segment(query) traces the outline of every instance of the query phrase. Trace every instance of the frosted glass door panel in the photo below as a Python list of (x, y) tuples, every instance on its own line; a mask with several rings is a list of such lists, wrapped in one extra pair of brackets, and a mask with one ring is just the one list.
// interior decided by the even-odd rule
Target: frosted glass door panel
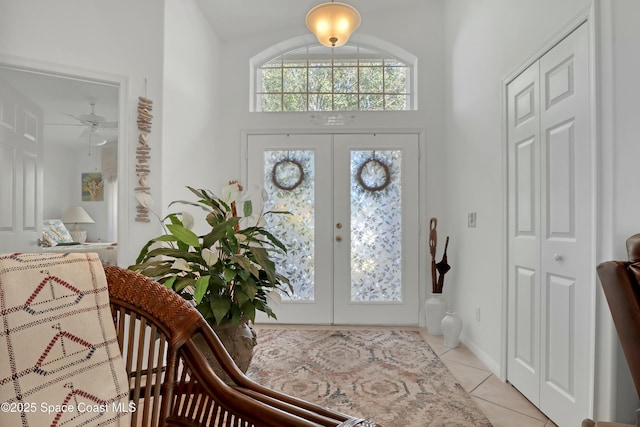
[(402, 302), (402, 195), (401, 180), (402, 150), (353, 150), (351, 154), (351, 189), (350, 193), (351, 231), (351, 302)]
[(274, 260), (279, 267), (279, 272), (288, 278), (295, 291), (291, 295), (283, 294), (282, 298), (286, 300), (307, 301), (314, 301), (315, 289), (315, 219), (316, 215), (315, 202), (315, 154), (313, 150), (264, 150), (264, 185), (266, 200), (264, 206), (265, 211), (289, 211), (290, 215), (273, 215), (266, 217), (267, 229), (280, 238), (287, 248), (287, 254), (274, 256)]

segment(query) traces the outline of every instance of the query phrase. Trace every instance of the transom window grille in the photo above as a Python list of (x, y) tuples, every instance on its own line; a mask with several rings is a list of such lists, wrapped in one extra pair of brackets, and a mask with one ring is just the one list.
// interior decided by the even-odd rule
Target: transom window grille
[(255, 101), (256, 111), (271, 112), (320, 111), (360, 111), (407, 110), (412, 109), (412, 80), (413, 66), (406, 63), (388, 54), (359, 46), (345, 46), (335, 49), (319, 45), (300, 48), (278, 56), (256, 68)]

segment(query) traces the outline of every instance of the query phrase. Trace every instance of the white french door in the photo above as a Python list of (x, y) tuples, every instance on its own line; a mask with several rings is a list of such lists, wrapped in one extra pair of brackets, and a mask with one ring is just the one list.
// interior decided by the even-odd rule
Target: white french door
[[(247, 187), (252, 194), (264, 194), (264, 210), (288, 210), (292, 215), (272, 215), (267, 217), (267, 227), (283, 241), (288, 249), (287, 255), (278, 259), (279, 270), (291, 280), (295, 292), (273, 307), (279, 322), (322, 324), (418, 324), (419, 235), (418, 198), (418, 134), (345, 134), (327, 135), (285, 135), (249, 135), (247, 139), (248, 148)], [(264, 315), (259, 321), (268, 321)]]

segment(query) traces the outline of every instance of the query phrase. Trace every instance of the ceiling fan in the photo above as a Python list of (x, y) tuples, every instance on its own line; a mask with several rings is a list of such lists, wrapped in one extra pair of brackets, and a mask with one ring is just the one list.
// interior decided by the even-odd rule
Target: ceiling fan
[(91, 145), (97, 145), (97, 146), (106, 144), (107, 140), (106, 138), (117, 134), (118, 126), (118, 121), (108, 121), (102, 116), (95, 114), (95, 102), (90, 102), (91, 112), (87, 114), (76, 115), (68, 113), (63, 113), (68, 116), (69, 116), (78, 121), (78, 123), (48, 123), (48, 125), (65, 126), (84, 126), (85, 128), (79, 136), (81, 138), (89, 138)]

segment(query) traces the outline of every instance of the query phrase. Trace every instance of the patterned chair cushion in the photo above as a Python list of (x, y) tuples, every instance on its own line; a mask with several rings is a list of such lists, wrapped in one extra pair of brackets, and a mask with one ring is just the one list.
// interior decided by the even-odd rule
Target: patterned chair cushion
[(129, 412), (129, 390), (126, 372), (118, 344), (110, 310), (107, 284), (103, 268), (97, 255), (93, 253), (63, 254), (53, 253), (35, 254), (0, 254), (0, 319), (3, 323), (0, 334), (0, 426), (129, 426), (131, 422)]

